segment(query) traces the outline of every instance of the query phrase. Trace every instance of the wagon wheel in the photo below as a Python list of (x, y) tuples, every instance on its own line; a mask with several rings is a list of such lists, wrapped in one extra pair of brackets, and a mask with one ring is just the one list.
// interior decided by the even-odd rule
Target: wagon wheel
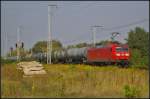
[(72, 59), (70, 57), (67, 61), (68, 63), (72, 63)]
[(83, 58), (82, 59), (82, 63), (87, 63), (87, 59)]

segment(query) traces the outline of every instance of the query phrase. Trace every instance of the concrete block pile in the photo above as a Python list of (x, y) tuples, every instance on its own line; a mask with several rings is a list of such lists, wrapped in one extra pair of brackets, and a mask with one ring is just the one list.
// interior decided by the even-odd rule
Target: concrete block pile
[(43, 65), (42, 67), (42, 63), (41, 65), (40, 63), (35, 61), (30, 61), (32, 62), (21, 62), (17, 64), (17, 69), (22, 70), (23, 70), (24, 76), (30, 76), (38, 74), (46, 74), (46, 70), (45, 72)]

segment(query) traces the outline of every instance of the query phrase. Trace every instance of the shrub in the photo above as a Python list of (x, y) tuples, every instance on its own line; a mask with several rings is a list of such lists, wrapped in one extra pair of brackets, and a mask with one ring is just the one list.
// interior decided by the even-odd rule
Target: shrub
[(137, 49), (132, 49), (131, 54), (131, 59), (132, 67), (141, 68), (148, 68), (148, 56), (142, 56), (141, 51)]
[(140, 92), (137, 88), (132, 86), (132, 87), (128, 85), (125, 85), (124, 88), (124, 93), (125, 97), (129, 98), (133, 98), (138, 97), (140, 96)]
[(15, 60), (1, 59), (1, 60), (1, 64), (6, 64), (17, 63)]

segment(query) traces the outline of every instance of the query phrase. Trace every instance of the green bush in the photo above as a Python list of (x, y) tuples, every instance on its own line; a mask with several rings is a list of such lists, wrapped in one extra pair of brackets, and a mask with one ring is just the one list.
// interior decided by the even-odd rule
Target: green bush
[(131, 52), (131, 59), (132, 67), (143, 68), (148, 68), (148, 56), (144, 56), (142, 55), (140, 50), (136, 49), (132, 49)]
[(146, 68), (147, 70), (148, 66), (148, 62), (149, 48), (149, 32), (147, 32), (143, 29), (145, 28), (137, 27), (133, 30), (129, 30), (131, 31), (128, 33), (127, 45), (128, 43), (130, 50), (131, 48), (131, 63), (134, 65), (131, 67)]
[(18, 62), (14, 60), (2, 59), (1, 60), (1, 64), (7, 64), (16, 63)]
[(128, 85), (125, 85), (124, 88), (124, 93), (125, 97), (129, 98), (133, 98), (141, 96), (140, 95), (140, 90), (139, 90), (135, 87), (132, 86), (132, 87)]

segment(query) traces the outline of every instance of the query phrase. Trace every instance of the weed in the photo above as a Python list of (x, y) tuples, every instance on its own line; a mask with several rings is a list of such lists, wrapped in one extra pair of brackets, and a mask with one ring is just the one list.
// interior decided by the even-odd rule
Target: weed
[(135, 87), (127, 85), (125, 85), (124, 88), (124, 93), (125, 97), (130, 98), (135, 98), (140, 96), (140, 90)]
[(62, 80), (61, 85), (60, 95), (63, 96), (61, 97), (65, 96), (65, 91), (66, 87), (65, 89), (65, 84)]
[[(148, 97), (149, 90), (148, 88), (149, 84), (148, 80), (149, 76), (147, 70), (143, 70), (132, 68), (123, 69), (114, 67), (94, 67), (87, 65), (70, 65), (58, 64), (44, 65), (45, 68), (47, 72), (47, 75), (41, 76), (23, 78), (22, 76), (23, 74), (16, 69), (16, 64), (8, 64), (6, 65), (1, 67), (2, 83), (2, 91), (1, 93), (3, 98), (10, 97), (15, 97), (19, 98), (26, 97), (30, 97), (34, 98), (39, 97), (43, 98), (48, 97), (48, 98), (53, 97), (106, 97), (138, 97)], [(138, 89), (137, 87), (129, 86), (130, 85), (138, 86)], [(125, 84), (126, 86), (122, 88)], [(34, 80), (34, 85), (33, 83)]]
[(70, 70), (72, 70), (72, 71), (77, 67), (75, 65), (71, 64), (70, 66)]

